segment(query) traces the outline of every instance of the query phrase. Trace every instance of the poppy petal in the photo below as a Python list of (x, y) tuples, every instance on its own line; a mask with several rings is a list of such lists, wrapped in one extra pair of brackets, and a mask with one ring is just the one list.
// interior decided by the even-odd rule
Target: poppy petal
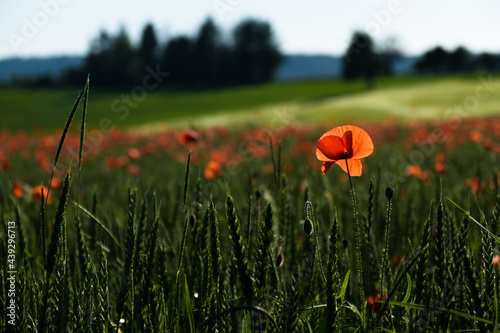
[(358, 127), (349, 125), (350, 128), (348, 129), (352, 131), (352, 141), (353, 157), (358, 158), (363, 158), (369, 156), (373, 152), (374, 148), (373, 142), (367, 132), (362, 129)]
[(329, 169), (334, 163), (335, 162), (331, 162), (325, 161), (322, 163), (321, 169), (323, 173), (324, 176)]
[(323, 161), (332, 161), (331, 159), (327, 157), (324, 153), (317, 148), (316, 149), (316, 156), (318, 160)]
[(356, 159), (348, 159), (347, 161), (347, 165), (346, 164), (346, 160), (339, 160), (335, 163), (341, 167), (346, 173), (348, 172), (347, 167), (348, 164), (349, 170), (350, 177), (351, 176), (361, 176), (362, 172), (362, 165), (360, 161)]
[(331, 136), (323, 136), (319, 141), (317, 147), (316, 155), (319, 160), (324, 161), (335, 161), (345, 157), (344, 150), (344, 145), (343, 141), (341, 137), (335, 136), (329, 135)]
[(330, 130), (324, 134), (323, 135), (320, 139), (320, 140), (327, 136), (335, 136), (341, 138), (342, 138), (345, 132), (351, 128), (349, 127), (354, 127), (350, 125), (346, 125), (344, 126), (336, 127)]
[(342, 137), (342, 140), (344, 144), (345, 149), (347, 152), (347, 157), (349, 158), (353, 156), (353, 152), (352, 143), (353, 140), (352, 131), (348, 130), (350, 131), (346, 131)]

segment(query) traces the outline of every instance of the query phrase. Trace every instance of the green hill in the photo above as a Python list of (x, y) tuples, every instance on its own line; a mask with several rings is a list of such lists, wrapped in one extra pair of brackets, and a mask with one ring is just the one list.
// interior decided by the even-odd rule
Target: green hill
[[(500, 76), (493, 76), (491, 85), (483, 89), (481, 80), (472, 75), (468, 76), (386, 78), (378, 80), (376, 90), (366, 91), (363, 81), (347, 82), (336, 80), (284, 83), (276, 83), (254, 87), (245, 87), (199, 92), (176, 91), (163, 88), (148, 92), (144, 97), (135, 99), (131, 97), (131, 91), (90, 88), (88, 126), (111, 125), (120, 128), (130, 127), (181, 126), (192, 124), (203, 126), (227, 124), (253, 124), (263, 126), (286, 114), (286, 121), (312, 122), (321, 121), (342, 122), (359, 120), (382, 121), (389, 117), (401, 119), (444, 119), (447, 109), (470, 105), (468, 115), (480, 117), (500, 113)], [(69, 111), (68, 105), (72, 105), (79, 92), (75, 89), (13, 89), (5, 88), (0, 91), (0, 128), (10, 130), (31, 130), (38, 127), (52, 131), (63, 126)], [(489, 80), (487, 75), (481, 75), (485, 81)], [(481, 96), (476, 98), (478, 89)]]

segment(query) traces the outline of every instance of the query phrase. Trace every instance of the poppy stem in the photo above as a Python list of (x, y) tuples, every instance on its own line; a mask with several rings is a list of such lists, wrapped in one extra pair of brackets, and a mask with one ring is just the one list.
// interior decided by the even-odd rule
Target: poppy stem
[(386, 225), (384, 239), (385, 237), (385, 245), (383, 249), (383, 258), (382, 265), (381, 280), (380, 291), (382, 295), (387, 295), (389, 290), (389, 249), (390, 227), (392, 207), (392, 200), (388, 198), (387, 209)]
[(356, 245), (358, 273), (358, 288), (360, 304), (360, 312), (364, 315), (365, 311), (365, 307), (364, 305), (365, 301), (363, 272), (362, 261), (362, 255), (359, 235), (360, 231), (359, 221), (358, 216), (357, 205), (354, 188), (352, 182), (347, 160), (345, 160), (351, 191), (352, 201), (354, 218), (355, 240)]

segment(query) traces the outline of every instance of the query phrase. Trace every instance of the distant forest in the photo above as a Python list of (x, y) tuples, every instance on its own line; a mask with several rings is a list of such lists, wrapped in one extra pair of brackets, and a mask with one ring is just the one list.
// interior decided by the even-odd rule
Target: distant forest
[(188, 88), (211, 88), (223, 86), (257, 84), (271, 81), (283, 57), (276, 41), (269, 23), (252, 19), (247, 19), (236, 26), (228, 40), (223, 39), (220, 30), (211, 19), (207, 19), (201, 26), (194, 37), (178, 36), (168, 40), (165, 44), (159, 43), (153, 24), (147, 24), (143, 30), (141, 39), (138, 46), (133, 46), (127, 34), (123, 28), (115, 37), (103, 32), (93, 42), (87, 55), (82, 69), (68, 71), (63, 78), (63, 82), (80, 84), (89, 72), (94, 86), (103, 86), (137, 84), (147, 74), (146, 67), (171, 73), (167, 80), (169, 84)]
[[(163, 42), (158, 39), (154, 26), (148, 23), (144, 28), (137, 46), (132, 43), (125, 29), (121, 29), (115, 36), (103, 31), (93, 41), (85, 57), (83, 66), (66, 71), (60, 78), (56, 79), (46, 76), (34, 79), (26, 79), (15, 82), (19, 84), (40, 86), (57, 85), (80, 85), (90, 73), (92, 86), (127, 86), (139, 84), (150, 71), (169, 72), (166, 84), (184, 89), (209, 89), (230, 86), (259, 84), (273, 81), (284, 56), (280, 49), (272, 28), (268, 22), (252, 19), (247, 19), (237, 24), (228, 36), (223, 35), (220, 28), (209, 18), (199, 28), (194, 36), (180, 35)], [(366, 80), (368, 89), (374, 86), (376, 77), (392, 75), (394, 62), (403, 57), (403, 52), (394, 44), (376, 45), (370, 36), (363, 32), (354, 32), (351, 40), (342, 59), (342, 78), (348, 80), (361, 78)], [(473, 54), (463, 47), (458, 47), (451, 52), (437, 46), (423, 54), (415, 64), (414, 73), (425, 74), (461, 73), (479, 71), (498, 71), (500, 67), (499, 55), (489, 53)]]
[[(402, 56), (402, 51), (392, 45), (381, 47), (377, 47), (369, 35), (362, 32), (355, 32), (344, 56), (343, 78), (347, 80), (357, 78), (365, 78), (368, 88), (372, 87), (377, 76), (391, 74), (391, 63), (398, 58)], [(498, 55), (487, 53), (482, 53), (479, 55), (473, 55), (462, 46), (458, 47), (452, 52), (449, 52), (438, 46), (424, 53), (420, 60), (415, 63), (414, 72), (418, 74), (430, 74), (461, 73), (479, 71), (496, 71), (500, 69), (500, 59)]]

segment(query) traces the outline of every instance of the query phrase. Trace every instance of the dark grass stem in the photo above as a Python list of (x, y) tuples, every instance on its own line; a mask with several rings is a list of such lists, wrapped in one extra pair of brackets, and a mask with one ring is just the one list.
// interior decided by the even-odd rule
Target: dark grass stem
[(191, 157), (191, 151), (189, 151), (187, 162), (186, 170), (184, 187), (183, 202), (183, 208), (185, 211), (186, 207), (187, 197), (189, 182), (190, 163)]

